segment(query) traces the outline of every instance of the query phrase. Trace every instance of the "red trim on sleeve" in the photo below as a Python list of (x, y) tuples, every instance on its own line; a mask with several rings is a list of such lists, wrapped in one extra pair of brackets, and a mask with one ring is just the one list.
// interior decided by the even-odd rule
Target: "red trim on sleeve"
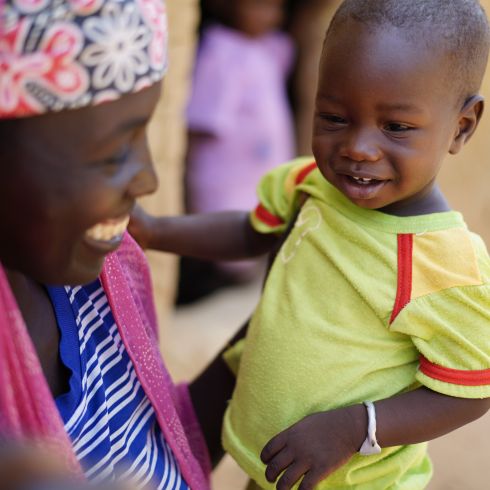
[(296, 185), (298, 185), (304, 181), (305, 179), (317, 166), (316, 162), (313, 162), (301, 170), (296, 177), (295, 182)]
[(397, 292), (395, 302), (390, 320), (390, 324), (394, 321), (400, 312), (409, 302), (411, 298), (412, 286), (412, 262), (413, 240), (413, 234), (399, 234), (397, 238), (398, 242), (398, 269)]
[(276, 216), (271, 213), (260, 203), (255, 210), (255, 214), (258, 219), (267, 225), (271, 227), (275, 227), (283, 225), (284, 221), (280, 217)]
[(421, 355), (420, 358), (420, 371), (429, 377), (448, 383), (466, 386), (479, 386), (490, 385), (490, 369), (480, 370), (458, 370), (444, 367), (431, 362)]

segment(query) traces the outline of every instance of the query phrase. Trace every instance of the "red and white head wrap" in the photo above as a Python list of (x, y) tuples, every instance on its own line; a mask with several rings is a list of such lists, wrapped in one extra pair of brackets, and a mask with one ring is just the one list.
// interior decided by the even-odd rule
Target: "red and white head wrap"
[(164, 0), (0, 0), (0, 119), (22, 117), (94, 105), (119, 98), (123, 94), (135, 92), (151, 85), (163, 77), (167, 66), (167, 34), (166, 11)]

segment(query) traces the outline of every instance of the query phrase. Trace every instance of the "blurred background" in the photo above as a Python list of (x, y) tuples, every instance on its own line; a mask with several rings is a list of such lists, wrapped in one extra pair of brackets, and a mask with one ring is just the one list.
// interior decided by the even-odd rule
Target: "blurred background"
[[(167, 0), (170, 29), (170, 69), (165, 81), (164, 92), (150, 128), (150, 144), (160, 179), (160, 191), (143, 202), (145, 208), (155, 214), (173, 214), (189, 211), (209, 211), (223, 209), (246, 209), (255, 205), (254, 188), (259, 175), (294, 155), (310, 155), (311, 126), (318, 60), (324, 33), (331, 17), (341, 0), (205, 0)], [(190, 379), (208, 362), (253, 310), (259, 296), (261, 264), (254, 263), (225, 265), (185, 261), (180, 265), (175, 257), (149, 252), (158, 312), (162, 331), (162, 349), (170, 371), (177, 380)], [(488, 245), (490, 238), (489, 150), (490, 116), (487, 111), (474, 138), (458, 157), (448, 157), (439, 180), (453, 207), (462, 211), (470, 228), (482, 235)], [(450, 435), (432, 442), (430, 451), (435, 464), (435, 475), (430, 490), (489, 490), (490, 484), (490, 415)], [(226, 459), (215, 472), (212, 483), (215, 490), (242, 490), (248, 480), (231, 460)], [(490, 77), (487, 73), (482, 93), (490, 100)], [(482, 4), (490, 12), (490, 0), (482, 0)]]

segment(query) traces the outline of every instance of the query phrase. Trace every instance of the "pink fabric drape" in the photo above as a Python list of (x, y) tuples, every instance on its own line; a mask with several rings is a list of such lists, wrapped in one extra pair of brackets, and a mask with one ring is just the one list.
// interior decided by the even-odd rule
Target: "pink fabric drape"
[(22, 317), (9, 286), (4, 269), (0, 266), (0, 433), (10, 439), (19, 440), (27, 440), (47, 445), (65, 461), (68, 469), (77, 475), (81, 475), (81, 469), (71, 448), (71, 444), (46, 381), (34, 347), (28, 334)]
[[(184, 478), (193, 490), (208, 490), (211, 467), (207, 451), (186, 386), (175, 387), (163, 363), (158, 349), (156, 317), (152, 297), (148, 267), (143, 253), (128, 234), (119, 250), (107, 257), (101, 277), (117, 326), (140, 381), (155, 410), (159, 424), (178, 461)], [(2, 267), (0, 266), (0, 432), (10, 438), (37, 440), (49, 445), (65, 458), (67, 465), (74, 474), (81, 474), (81, 470), (72, 449), (71, 443), (64, 429), (62, 421), (44, 376), (36, 353)]]

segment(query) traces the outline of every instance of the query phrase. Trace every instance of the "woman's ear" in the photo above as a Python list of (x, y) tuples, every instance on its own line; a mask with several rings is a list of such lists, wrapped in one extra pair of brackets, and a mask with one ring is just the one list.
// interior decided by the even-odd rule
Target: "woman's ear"
[(484, 110), (484, 98), (480, 95), (474, 95), (466, 100), (460, 112), (458, 120), (458, 127), (448, 153), (452, 154), (457, 154), (471, 137), (475, 131), (478, 125)]

